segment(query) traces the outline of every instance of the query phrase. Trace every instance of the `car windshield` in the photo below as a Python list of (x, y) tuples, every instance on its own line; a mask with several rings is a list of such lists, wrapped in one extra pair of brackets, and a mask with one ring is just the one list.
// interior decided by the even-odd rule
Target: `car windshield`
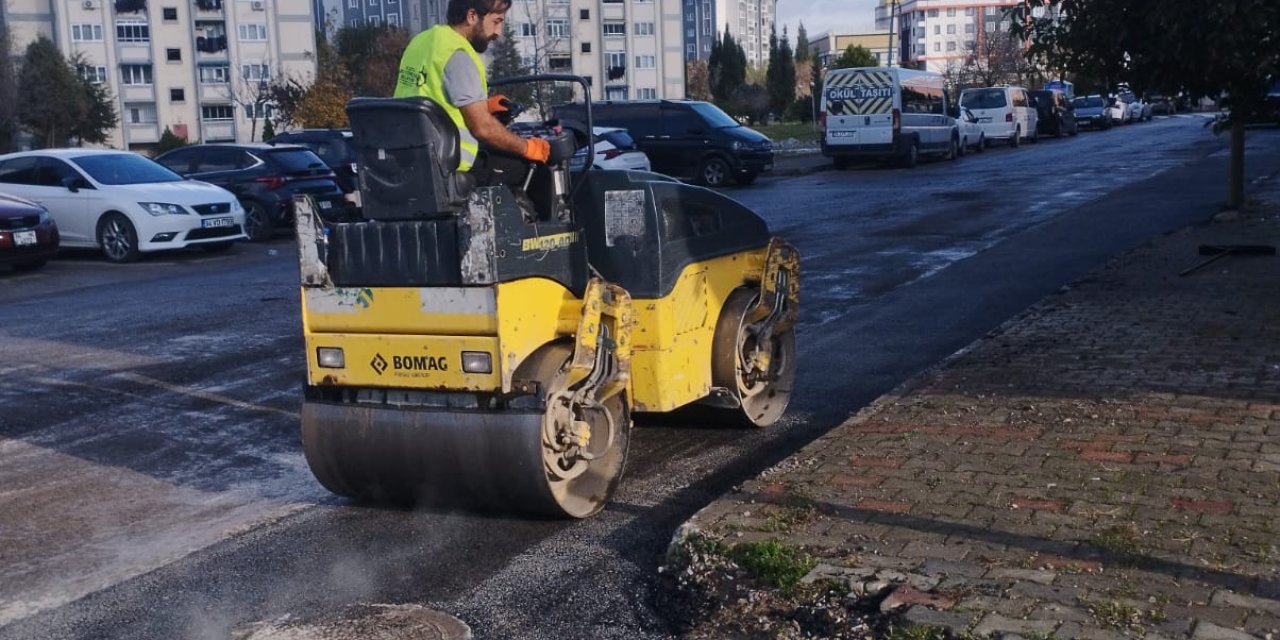
[(285, 149), (273, 150), (263, 153), (277, 163), (286, 171), (305, 171), (311, 169), (325, 168), (326, 166), (321, 159), (308, 149), (304, 148), (289, 148)]
[(175, 182), (182, 182), (184, 178), (151, 160), (132, 153), (119, 153), (117, 154), (94, 154), (75, 157), (70, 159), (100, 184), (109, 185), (124, 185)]
[(992, 109), (1005, 107), (1007, 103), (1004, 89), (983, 89), (981, 90), (967, 91), (961, 96), (961, 105), (972, 109)]
[(1073, 102), (1074, 106), (1078, 108), (1098, 108), (1104, 106), (1103, 100), (1099, 97), (1083, 97), (1081, 98), (1076, 98)]
[(694, 111), (702, 116), (709, 126), (716, 129), (737, 127), (741, 125), (735, 120), (719, 108), (709, 103), (697, 102), (691, 105)]

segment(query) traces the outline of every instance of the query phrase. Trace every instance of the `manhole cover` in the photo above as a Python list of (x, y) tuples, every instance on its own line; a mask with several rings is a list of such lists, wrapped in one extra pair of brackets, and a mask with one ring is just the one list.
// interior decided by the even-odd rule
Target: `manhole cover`
[(441, 612), (416, 605), (370, 605), (354, 609), (340, 619), (314, 624), (293, 623), (286, 619), (268, 623), (258, 623), (232, 634), (233, 640), (472, 640), (471, 629), (460, 620)]

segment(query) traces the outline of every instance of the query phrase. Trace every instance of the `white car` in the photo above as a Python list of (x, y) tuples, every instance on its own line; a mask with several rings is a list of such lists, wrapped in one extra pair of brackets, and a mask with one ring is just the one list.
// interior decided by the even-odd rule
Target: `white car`
[(100, 248), (111, 262), (133, 262), (143, 252), (199, 246), (212, 252), (228, 249), (234, 241), (245, 239), (243, 208), (229, 191), (203, 182), (189, 181), (147, 158), (131, 152), (84, 149), (51, 149), (0, 155), (0, 191), (40, 203), (49, 211), (60, 229), (62, 247)]
[[(593, 127), (595, 156), (592, 165), (592, 170), (627, 170), (650, 171), (651, 165), (648, 156), (639, 149), (627, 129), (614, 127)], [(579, 172), (585, 164), (587, 149), (585, 145), (575, 153), (570, 162), (570, 170)]]
[(970, 148), (979, 153), (984, 150), (986, 144), (985, 133), (975, 114), (969, 108), (961, 107), (959, 117), (955, 119), (959, 137), (959, 154), (964, 155)]
[(1112, 98), (1107, 111), (1111, 119), (1114, 124), (1127, 124), (1131, 122), (1131, 112), (1128, 104), (1120, 95)]

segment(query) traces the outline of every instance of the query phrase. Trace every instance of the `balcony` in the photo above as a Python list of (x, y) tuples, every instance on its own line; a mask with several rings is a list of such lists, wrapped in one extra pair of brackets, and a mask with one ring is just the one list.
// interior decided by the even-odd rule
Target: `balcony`
[(231, 95), (231, 86), (227, 83), (202, 83), (197, 86), (198, 99), (202, 103), (209, 102), (224, 101), (229, 99)]
[(155, 102), (155, 89), (153, 84), (122, 84), (119, 91), (120, 99), (124, 102)]
[(145, 0), (115, 0), (114, 5), (115, 12), (118, 14), (125, 13), (137, 13), (146, 11), (146, 4)]
[(194, 5), (198, 14), (211, 14), (215, 13), (220, 14), (223, 12), (223, 4), (222, 0), (194, 0)]
[(126, 129), (126, 138), (129, 144), (142, 143), (154, 143), (159, 141), (160, 136), (159, 125), (155, 122), (144, 122), (140, 123), (128, 123), (125, 125)]
[(214, 121), (201, 121), (201, 128), (203, 133), (202, 142), (223, 142), (235, 140), (235, 123), (231, 120), (218, 120)]

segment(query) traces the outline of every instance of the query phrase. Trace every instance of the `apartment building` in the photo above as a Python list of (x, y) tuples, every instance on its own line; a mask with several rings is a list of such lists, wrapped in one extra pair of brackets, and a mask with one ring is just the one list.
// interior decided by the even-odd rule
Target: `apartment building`
[(369, 25), (374, 26), (384, 25), (396, 27), (404, 27), (409, 26), (410, 20), (409, 16), (414, 10), (414, 5), (421, 5), (413, 0), (341, 0), (342, 26), (356, 27)]
[(254, 129), (260, 136), (265, 109), (257, 98), (266, 82), (280, 73), (300, 78), (314, 77), (314, 25), (311, 0), (8, 0), (3, 21), (10, 27), (15, 49), (19, 54), (40, 34), (50, 38), (64, 54), (81, 53), (87, 63), (79, 71), (94, 82), (108, 83), (121, 119), (107, 146), (144, 151), (152, 150), (166, 127), (191, 141), (249, 141)]
[(890, 41), (890, 34), (886, 31), (869, 33), (853, 34), (822, 33), (808, 38), (811, 56), (823, 66), (828, 66), (850, 46), (861, 46), (875, 56), (881, 66), (890, 66), (894, 61), (893, 53), (895, 48)]
[(767, 65), (769, 58), (769, 38), (776, 22), (776, 0), (682, 0), (685, 52), (685, 60), (706, 60), (710, 56), (713, 42), (723, 37), (724, 28), (728, 28), (735, 41), (743, 47), (748, 63), (758, 66)]
[(434, 25), (447, 22), (446, 15), (448, 0), (404, 0), (407, 4), (409, 9), (406, 23), (411, 34), (415, 34)]
[(985, 39), (998, 32), (1008, 32), (1008, 24), (1003, 14), (1007, 8), (1017, 4), (1017, 0), (881, 0), (876, 9), (876, 28), (892, 31), (896, 44), (899, 64), (944, 73), (948, 68), (961, 63), (976, 49), (981, 48)]

